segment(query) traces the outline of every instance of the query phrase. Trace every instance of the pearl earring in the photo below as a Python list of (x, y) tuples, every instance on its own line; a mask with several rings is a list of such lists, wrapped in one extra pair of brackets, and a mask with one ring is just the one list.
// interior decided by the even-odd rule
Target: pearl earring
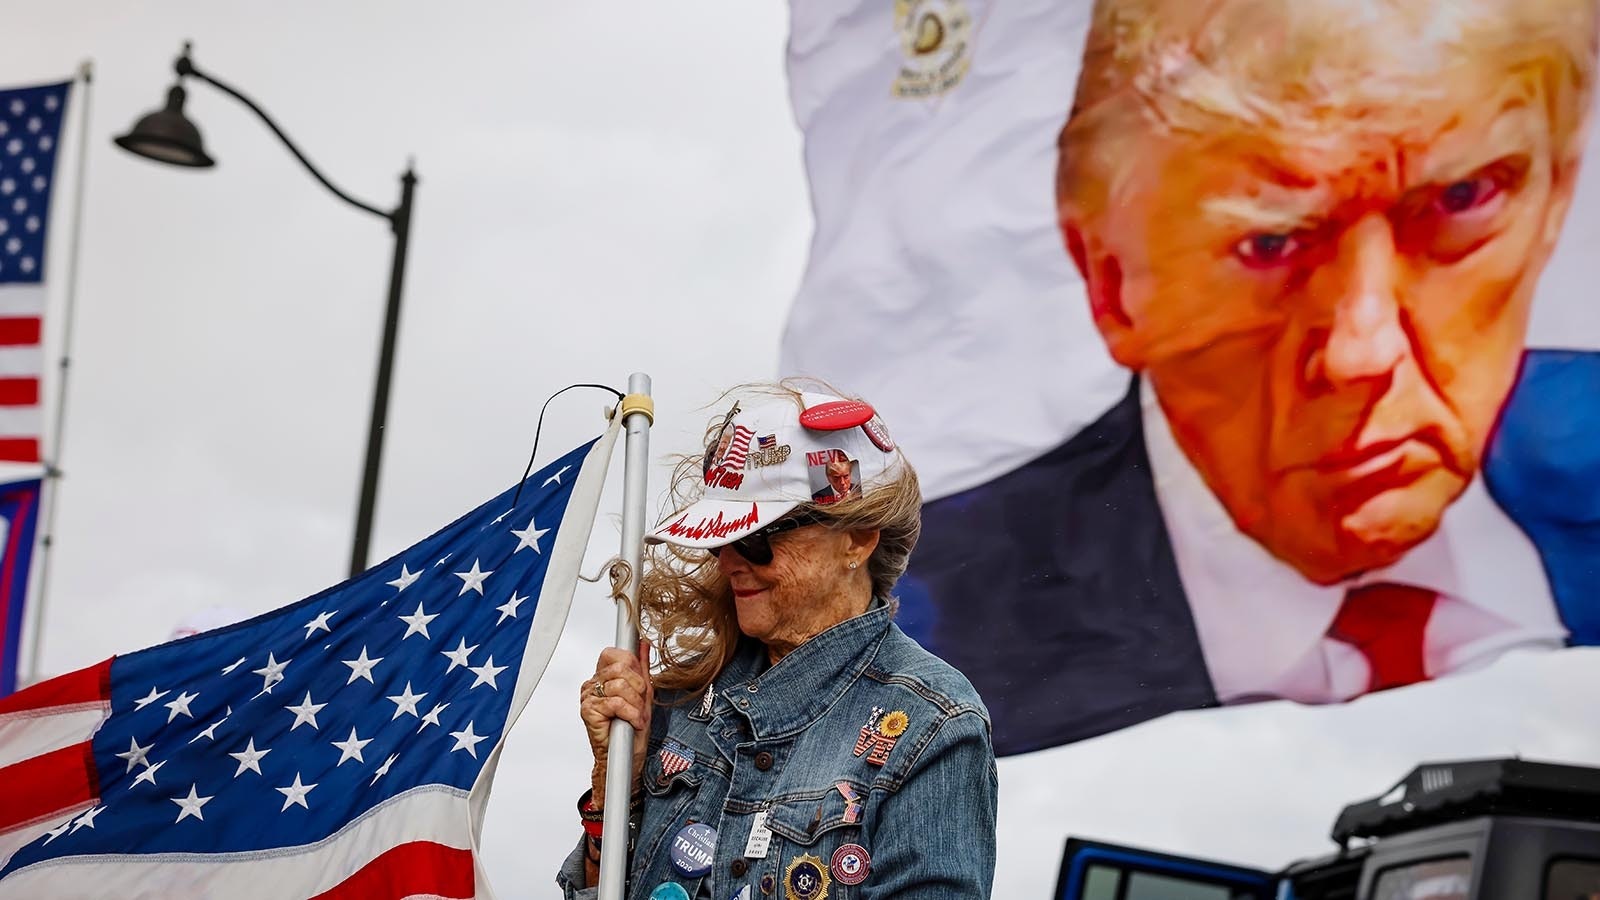
[(849, 564), (849, 569), (854, 570), (858, 568), (858, 562), (852, 560)]

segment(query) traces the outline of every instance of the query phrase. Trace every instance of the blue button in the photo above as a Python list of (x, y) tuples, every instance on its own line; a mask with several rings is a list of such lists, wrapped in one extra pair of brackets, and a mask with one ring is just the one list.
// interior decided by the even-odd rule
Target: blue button
[(685, 888), (674, 882), (664, 882), (655, 887), (649, 895), (649, 900), (690, 900)]
[(671, 860), (675, 868), (685, 877), (696, 878), (707, 874), (712, 868), (717, 838), (717, 830), (703, 823), (693, 823), (682, 828), (672, 840), (670, 847)]

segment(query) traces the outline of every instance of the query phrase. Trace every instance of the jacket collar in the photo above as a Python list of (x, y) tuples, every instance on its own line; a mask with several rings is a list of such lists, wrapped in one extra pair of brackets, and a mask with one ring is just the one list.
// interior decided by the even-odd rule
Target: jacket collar
[(893, 607), (882, 599), (874, 599), (866, 612), (815, 635), (768, 668), (765, 645), (755, 639), (743, 638), (735, 655), (716, 680), (718, 689), (717, 716), (732, 711), (749, 719), (753, 736), (759, 739), (779, 738), (804, 729), (823, 715), (845, 693), (872, 661), (892, 622)]

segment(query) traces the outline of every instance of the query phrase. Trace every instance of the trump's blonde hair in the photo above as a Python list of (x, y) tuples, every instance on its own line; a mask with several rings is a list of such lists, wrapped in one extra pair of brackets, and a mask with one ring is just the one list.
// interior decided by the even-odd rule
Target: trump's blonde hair
[[(717, 565), (714, 552), (659, 544), (647, 547), (640, 582), (641, 631), (653, 639), (659, 655), (659, 668), (653, 680), (658, 688), (692, 693), (702, 691), (733, 656), (740, 636), (731, 586)], [(921, 491), (915, 470), (902, 458), (891, 471), (892, 479), (827, 505), (804, 504), (795, 511), (812, 513), (827, 527), (839, 530), (878, 530), (878, 545), (866, 562), (874, 597), (891, 599), (894, 586), (905, 571), (921, 530)], [(742, 385), (725, 393), (722, 406), (736, 399), (785, 397), (804, 410), (802, 391), (818, 391), (855, 400), (824, 383), (816, 380), (789, 379), (781, 382)], [(703, 452), (680, 456), (676, 462), (666, 509), (683, 509), (705, 491), (702, 469)], [(724, 420), (720, 414), (708, 423), (703, 443), (709, 445)]]
[(1093, 13), (1072, 113), (1061, 134), (1056, 195), (1063, 211), (1094, 217), (1118, 196), (1117, 176), (1140, 151), (1136, 141), (1151, 129), (1175, 133), (1211, 133), (1231, 128), (1272, 129), (1302, 141), (1339, 140), (1348, 128), (1381, 127), (1443, 95), (1455, 79), (1528, 75), (1539, 80), (1552, 132), (1556, 181), (1572, 175), (1582, 154), (1600, 40), (1600, 0), (1097, 0)]

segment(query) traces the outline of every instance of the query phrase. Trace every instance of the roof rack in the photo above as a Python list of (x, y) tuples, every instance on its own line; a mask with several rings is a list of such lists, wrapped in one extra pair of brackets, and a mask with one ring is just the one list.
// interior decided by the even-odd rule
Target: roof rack
[(1333, 840), (1346, 847), (1351, 838), (1378, 837), (1429, 825), (1484, 815), (1521, 815), (1600, 822), (1600, 768), (1528, 761), (1512, 758), (1420, 764), (1384, 795), (1344, 807), (1332, 829)]

